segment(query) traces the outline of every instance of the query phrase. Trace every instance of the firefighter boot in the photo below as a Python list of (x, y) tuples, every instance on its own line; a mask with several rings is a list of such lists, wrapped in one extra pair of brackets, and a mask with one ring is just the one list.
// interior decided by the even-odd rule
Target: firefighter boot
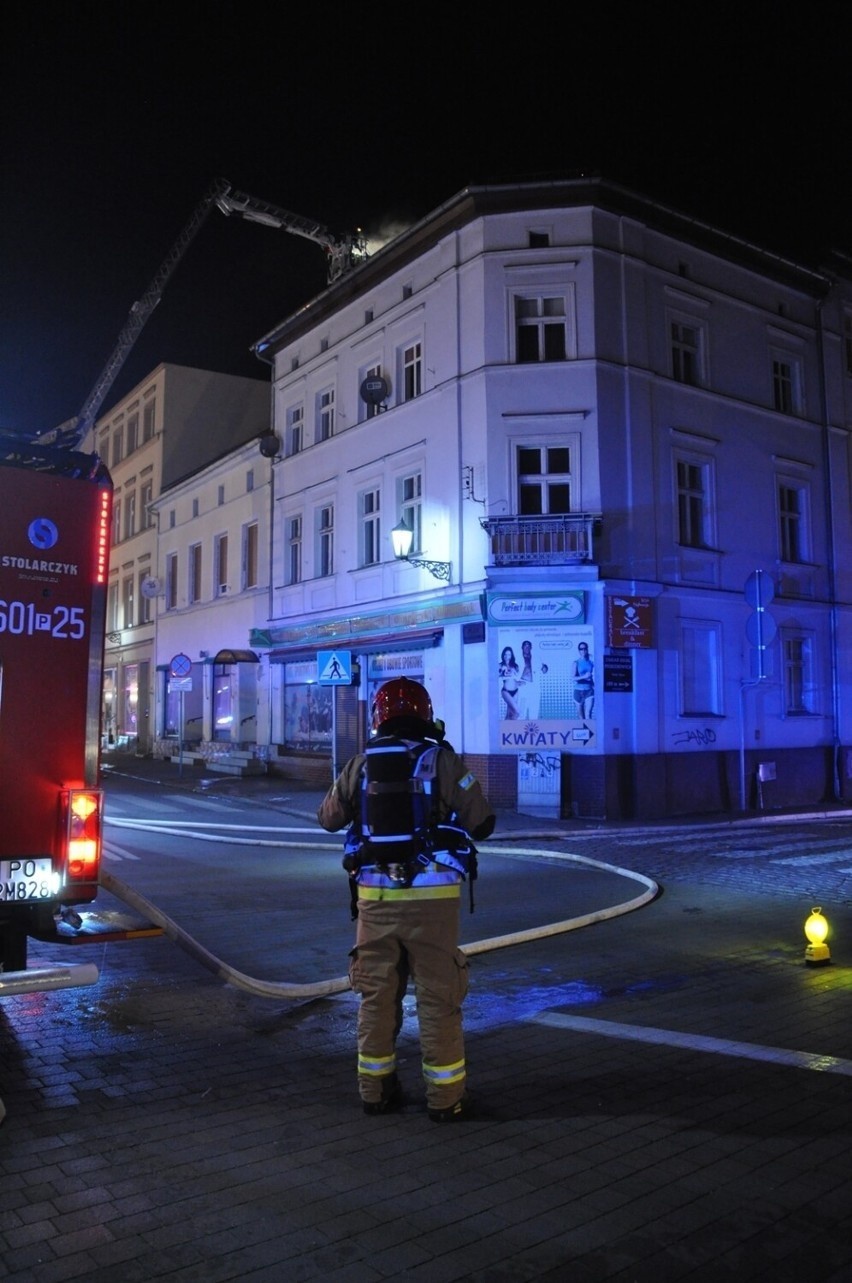
[(363, 1110), (366, 1115), (373, 1116), (396, 1112), (403, 1108), (403, 1097), (402, 1088), (395, 1073), (386, 1077), (382, 1082), (382, 1094), (380, 1099), (376, 1101), (363, 1101)]
[(431, 1121), (441, 1124), (465, 1121), (471, 1119), (474, 1115), (474, 1106), (471, 1098), (465, 1093), (454, 1105), (444, 1108), (428, 1108), (428, 1116)]

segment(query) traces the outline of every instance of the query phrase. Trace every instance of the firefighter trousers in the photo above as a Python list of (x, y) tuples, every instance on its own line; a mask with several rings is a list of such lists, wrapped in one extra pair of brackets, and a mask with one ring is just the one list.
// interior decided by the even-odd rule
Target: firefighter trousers
[(353, 990), (361, 996), (358, 1018), (358, 1083), (362, 1101), (381, 1101), (396, 1070), (395, 1044), (402, 1025), (404, 996), (410, 978), (415, 988), (423, 1070), (428, 1108), (443, 1109), (455, 1104), (465, 1091), (465, 1061), (461, 1006), (468, 989), (468, 961), (458, 946), (460, 898), (435, 899), (409, 892), (410, 899), (359, 900), (355, 949), (350, 954), (349, 975)]

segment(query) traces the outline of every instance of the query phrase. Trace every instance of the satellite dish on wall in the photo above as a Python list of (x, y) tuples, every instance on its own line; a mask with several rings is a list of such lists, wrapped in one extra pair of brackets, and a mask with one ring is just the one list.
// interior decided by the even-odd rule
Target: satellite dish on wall
[(161, 595), (163, 590), (161, 581), (157, 578), (153, 576), (147, 576), (141, 581), (140, 590), (143, 597), (150, 599), (155, 598)]
[(367, 404), (378, 405), (384, 403), (389, 395), (389, 384), (381, 375), (367, 376), (360, 385), (360, 396)]
[(271, 430), (262, 434), (259, 439), (259, 446), (261, 454), (267, 458), (272, 458), (276, 457), (280, 450), (281, 446), (280, 440), (276, 433)]

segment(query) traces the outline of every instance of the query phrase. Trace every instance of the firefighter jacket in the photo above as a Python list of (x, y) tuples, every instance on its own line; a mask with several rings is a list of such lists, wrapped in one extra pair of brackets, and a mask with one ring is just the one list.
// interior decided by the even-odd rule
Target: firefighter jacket
[(469, 837), (485, 838), (493, 831), (494, 817), (477, 780), (454, 751), (419, 733), (419, 725), (399, 721), (388, 734), (386, 722), (364, 752), (355, 756), (344, 767), (316, 813), (320, 824), (328, 831), (336, 831), (349, 824), (344, 865), (358, 883), (358, 899), (409, 899), (457, 897), (463, 876), (474, 875), (475, 850)]

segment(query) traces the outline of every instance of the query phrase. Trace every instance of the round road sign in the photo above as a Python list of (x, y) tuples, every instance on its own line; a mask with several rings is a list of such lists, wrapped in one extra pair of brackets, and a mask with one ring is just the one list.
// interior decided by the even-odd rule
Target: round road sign
[(185, 677), (191, 675), (192, 661), (185, 653), (178, 653), (172, 659), (170, 665), (170, 675), (176, 678)]

